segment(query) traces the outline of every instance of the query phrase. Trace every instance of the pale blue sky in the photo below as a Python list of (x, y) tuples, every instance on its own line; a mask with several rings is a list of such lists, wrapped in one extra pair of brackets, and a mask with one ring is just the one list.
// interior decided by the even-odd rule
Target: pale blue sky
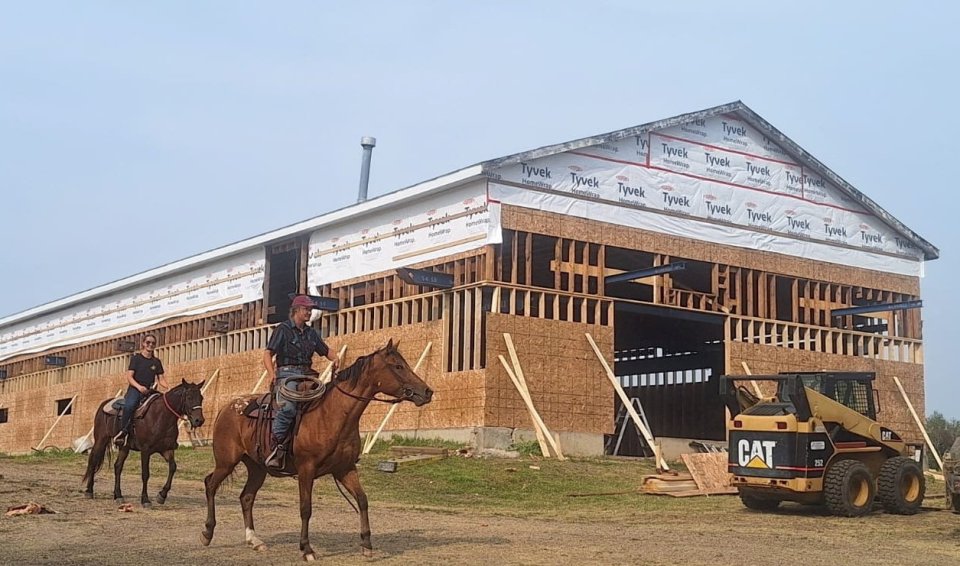
[(960, 418), (960, 391), (952, 361), (960, 309), (950, 296), (960, 268), (954, 250), (960, 211), (956, 174), (960, 119), (956, 113), (960, 11), (952, 3), (858, 2), (687, 2), (680, 5), (631, 1), (551, 2), (353, 2), (331, 8), (317, 2), (4, 2), (0, 3), (0, 161), (1, 316), (340, 207), (355, 201), (362, 135), (377, 136), (370, 192), (375, 196), (489, 158), (621, 128), (740, 99), (863, 192), (938, 247), (944, 257), (928, 264), (923, 286), (928, 408)]

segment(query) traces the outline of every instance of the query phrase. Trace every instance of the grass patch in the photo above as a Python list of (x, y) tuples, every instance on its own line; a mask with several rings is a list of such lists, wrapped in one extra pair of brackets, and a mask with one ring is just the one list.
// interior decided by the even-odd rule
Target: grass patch
[(541, 456), (543, 455), (539, 445), (538, 441), (523, 441), (519, 442), (515, 442), (508, 447), (508, 450), (517, 452), (522, 456), (532, 457), (537, 456)]

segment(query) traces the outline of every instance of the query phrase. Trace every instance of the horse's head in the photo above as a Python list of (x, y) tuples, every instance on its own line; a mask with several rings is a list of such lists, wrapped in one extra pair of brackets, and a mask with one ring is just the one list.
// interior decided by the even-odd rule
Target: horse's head
[(206, 380), (196, 384), (183, 380), (182, 383), (173, 389), (180, 389), (180, 398), (178, 410), (186, 417), (192, 427), (197, 428), (203, 425), (205, 421), (202, 410), (203, 398), (201, 390)]
[(418, 407), (431, 402), (434, 391), (413, 371), (398, 349), (398, 343), (394, 344), (392, 338), (385, 346), (374, 352), (370, 360), (368, 370), (376, 375), (376, 388), (378, 392), (404, 400), (412, 401)]

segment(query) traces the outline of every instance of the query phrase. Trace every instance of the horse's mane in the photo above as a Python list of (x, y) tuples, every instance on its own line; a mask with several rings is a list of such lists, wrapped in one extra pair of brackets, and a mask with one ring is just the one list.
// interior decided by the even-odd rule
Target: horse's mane
[(371, 359), (378, 352), (375, 352), (358, 358), (350, 366), (342, 370), (338, 371), (334, 379), (336, 383), (350, 382), (351, 385), (355, 385), (359, 377), (363, 372)]

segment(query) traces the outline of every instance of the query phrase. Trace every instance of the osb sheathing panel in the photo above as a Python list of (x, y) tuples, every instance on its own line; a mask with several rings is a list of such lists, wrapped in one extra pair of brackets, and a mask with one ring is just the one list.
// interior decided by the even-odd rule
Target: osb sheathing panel
[(585, 337), (589, 331), (610, 363), (613, 352), (613, 328), (582, 323), (566, 322), (490, 313), (487, 317), (486, 335), (487, 339), (486, 404), (484, 411), (484, 426), (532, 429), (532, 419), (521, 397), (497, 358), (501, 354), (510, 363), (510, 358), (503, 336), (504, 331), (511, 334), (533, 403), (546, 425), (553, 431), (568, 431), (600, 434), (613, 432), (613, 389), (600, 363)]
[[(795, 371), (819, 371), (826, 370), (875, 372), (877, 376), (873, 386), (878, 390), (880, 402), (878, 418), (881, 423), (902, 435), (908, 442), (923, 443), (923, 438), (892, 378), (897, 375), (919, 415), (924, 416), (924, 405), (923, 366), (918, 364), (853, 357), (735, 342), (728, 344), (730, 359), (729, 375), (745, 374), (741, 362), (746, 362), (752, 374), (772, 374)], [(765, 390), (764, 394), (771, 394), (770, 390)]]
[(502, 210), (502, 224), (507, 228), (655, 253), (660, 253), (687, 259), (731, 265), (791, 276), (834, 283), (869, 287), (919, 296), (920, 292), (919, 278), (880, 272), (731, 246), (663, 234), (651, 231), (547, 212), (505, 205)]
[[(384, 345), (390, 338), (400, 341), (400, 351), (411, 367), (415, 365), (428, 342), (432, 342), (431, 350), (417, 373), (434, 391), (432, 403), (419, 408), (408, 402), (401, 403), (383, 431), (445, 428), (477, 425), (481, 422), (484, 391), (482, 385), (482, 371), (447, 373), (443, 371), (443, 359), (445, 346), (443, 342), (443, 322), (424, 323), (348, 336), (347, 363)], [(371, 431), (376, 429), (389, 409), (390, 405), (371, 402), (361, 420), (361, 431)]]
[[(435, 392), (433, 402), (420, 410), (404, 402), (393, 416), (390, 428), (438, 428), (479, 425), (483, 420), (483, 371), (446, 374), (441, 371), (443, 350), (441, 322), (433, 322), (404, 327), (334, 338), (327, 342), (336, 352), (346, 342), (345, 366), (382, 346), (391, 338), (400, 341), (400, 350), (412, 367), (429, 341), (433, 341), (431, 352), (418, 372)], [(37, 444), (56, 419), (56, 400), (79, 394), (70, 415), (64, 416), (45, 442), (45, 446), (69, 447), (74, 439), (86, 435), (93, 423), (93, 416), (100, 403), (126, 386), (123, 373), (111, 375), (91, 375), (77, 381), (24, 392), (0, 394), (0, 408), (8, 408), (8, 422), (0, 425), (0, 452), (19, 453), (28, 451)], [(249, 395), (263, 371), (263, 349), (166, 366), (166, 375), (172, 386), (184, 379), (194, 382), (210, 379), (218, 369), (218, 375), (205, 392), (203, 408), (206, 424), (197, 431), (198, 438), (209, 438), (215, 418), (220, 409), (238, 396)], [(388, 406), (372, 402), (362, 421), (362, 431), (377, 427)], [(257, 391), (265, 392), (269, 385), (265, 379)], [(317, 359), (314, 366), (321, 370), (327, 363)], [(189, 438), (185, 430), (180, 440)]]

